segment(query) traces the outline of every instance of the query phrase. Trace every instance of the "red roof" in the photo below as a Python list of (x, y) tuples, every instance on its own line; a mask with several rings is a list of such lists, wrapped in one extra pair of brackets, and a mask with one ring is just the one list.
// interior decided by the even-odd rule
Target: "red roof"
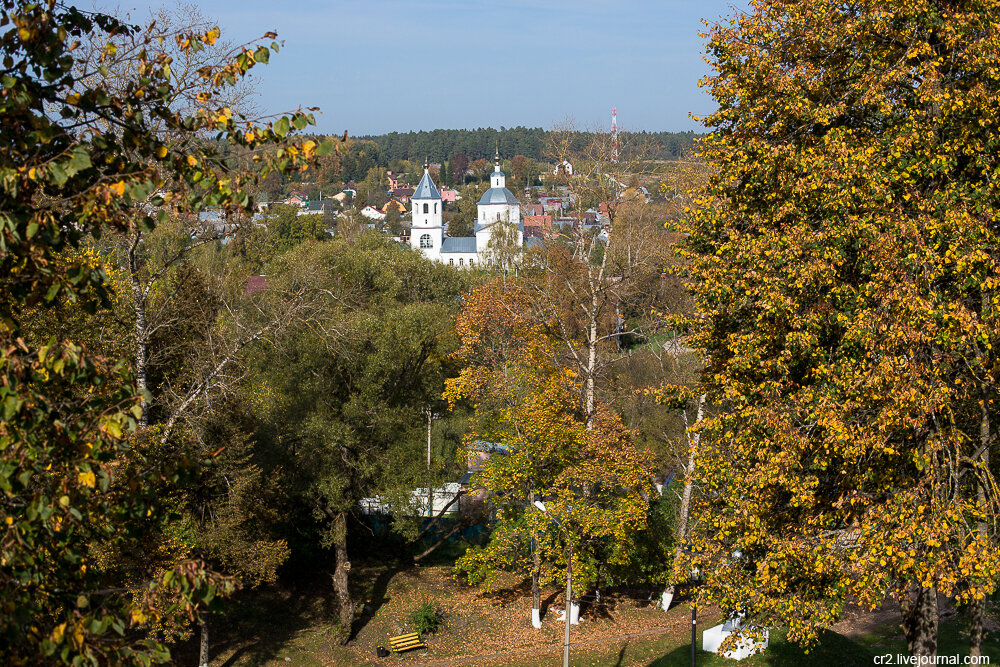
[(265, 290), (267, 286), (266, 276), (260, 275), (262, 276), (249, 276), (245, 289), (245, 295), (251, 295), (257, 292)]

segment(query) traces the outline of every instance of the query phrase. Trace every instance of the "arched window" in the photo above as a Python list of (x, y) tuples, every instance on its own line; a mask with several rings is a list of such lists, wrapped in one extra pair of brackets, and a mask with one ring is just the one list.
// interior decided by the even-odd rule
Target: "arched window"
[(434, 213), (436, 214), (438, 212), (437, 209), (437, 203), (435, 203), (434, 206)]
[(463, 258), (459, 258), (459, 266), (463, 266), (464, 264), (464, 260)]
[(427, 203), (424, 203), (423, 206), (423, 213), (426, 214), (429, 212), (429, 207)]
[(496, 216), (497, 221), (500, 221), (501, 217), (501, 214), (498, 212)]
[(473, 266), (474, 264), (474, 259), (472, 258), (470, 258), (469, 263), (470, 266)]
[(432, 240), (431, 236), (429, 234), (425, 234), (420, 237), (419, 242), (419, 246), (422, 248), (429, 248), (433, 247)]
[(454, 265), (454, 258), (450, 258), (449, 261), (449, 265)]

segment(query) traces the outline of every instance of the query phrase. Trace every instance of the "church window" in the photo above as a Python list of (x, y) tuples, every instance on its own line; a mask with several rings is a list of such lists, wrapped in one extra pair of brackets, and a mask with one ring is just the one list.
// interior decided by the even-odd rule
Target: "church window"
[(427, 203), (424, 203), (423, 206), (423, 213), (426, 214), (429, 212), (429, 207)]
[(436, 214), (438, 212), (437, 209), (437, 203), (435, 203), (434, 206), (434, 213)]
[(500, 221), (501, 217), (500, 213), (498, 212), (496, 217), (497, 221)]
[(469, 263), (470, 266), (473, 266), (474, 264), (474, 259), (472, 258), (470, 258)]
[(459, 266), (463, 266), (464, 264), (464, 260), (463, 258), (459, 258)]
[(450, 265), (454, 265), (454, 258), (450, 258), (449, 261), (449, 263)]
[(420, 248), (433, 248), (432, 238), (429, 234), (425, 234), (420, 237), (419, 244)]

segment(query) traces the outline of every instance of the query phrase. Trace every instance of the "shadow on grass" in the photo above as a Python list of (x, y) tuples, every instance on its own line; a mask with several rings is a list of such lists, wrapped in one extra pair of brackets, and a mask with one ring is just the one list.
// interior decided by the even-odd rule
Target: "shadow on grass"
[[(229, 602), (225, 613), (212, 615), (208, 621), (211, 639), (210, 657), (230, 654), (220, 665), (226, 667), (242, 664), (263, 664), (278, 657), (284, 648), (302, 631), (314, 631), (317, 650), (327, 652), (336, 642), (336, 608), (329, 602), (334, 596), (303, 595), (293, 590), (273, 586), (241, 591)], [(197, 664), (198, 636), (197, 631), (191, 639), (176, 646), (172, 652), (175, 664)], [(317, 627), (325, 629), (316, 632)]]
[[(938, 656), (969, 656), (968, 620), (960, 615), (942, 620), (939, 626), (937, 652)], [(907, 654), (907, 645), (898, 624), (887, 624), (874, 633), (860, 637), (859, 641), (867, 646), (875, 655), (896, 654)], [(983, 655), (989, 657), (989, 664), (1000, 664), (1000, 642), (994, 634), (988, 632), (982, 647)]]
[(544, 599), (541, 601), (540, 614), (544, 618), (555, 599), (559, 596), (561, 592), (560, 590), (556, 590)]
[[(409, 568), (402, 563), (398, 562), (394, 565), (380, 570), (372, 585), (371, 591), (367, 594), (368, 602), (361, 607), (361, 613), (354, 619), (348, 641), (353, 641), (368, 623), (391, 598), (387, 594), (389, 584), (396, 575)], [(357, 590), (352, 593), (357, 598)]]
[(619, 651), (617, 655), (617, 659), (613, 667), (622, 667), (625, 656), (630, 643), (627, 639)]
[[(770, 646), (766, 651), (739, 662), (740, 667), (800, 667), (804, 665), (811, 667), (872, 667), (875, 654), (864, 646), (850, 639), (831, 631), (825, 631), (820, 634), (819, 644), (811, 648), (807, 653), (800, 647), (785, 640), (784, 631), (772, 631)], [(647, 667), (688, 667), (691, 663), (690, 643), (671, 650), (673, 651), (649, 663)], [(697, 664), (701, 667), (730, 667), (736, 663), (724, 657), (699, 651), (697, 655)]]

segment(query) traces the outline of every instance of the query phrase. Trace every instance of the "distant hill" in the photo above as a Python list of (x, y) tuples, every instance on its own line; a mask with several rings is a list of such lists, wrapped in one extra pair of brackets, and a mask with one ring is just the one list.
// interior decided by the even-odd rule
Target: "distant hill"
[[(463, 153), (471, 160), (492, 158), (498, 142), (501, 155), (508, 159), (519, 154), (537, 160), (547, 160), (551, 158), (545, 152), (547, 130), (540, 128), (519, 127), (510, 128), (480, 128), (473, 130), (439, 130), (362, 136), (354, 138), (374, 142), (378, 147), (378, 161), (385, 164), (393, 160), (408, 160), (421, 161), (426, 158), (433, 162), (449, 161), (456, 153)], [(621, 132), (622, 142), (634, 141), (650, 146), (649, 158), (663, 160), (677, 159), (690, 153), (696, 138), (703, 135), (689, 132)], [(582, 148), (589, 140), (590, 132), (575, 132), (572, 144), (577, 148)]]

